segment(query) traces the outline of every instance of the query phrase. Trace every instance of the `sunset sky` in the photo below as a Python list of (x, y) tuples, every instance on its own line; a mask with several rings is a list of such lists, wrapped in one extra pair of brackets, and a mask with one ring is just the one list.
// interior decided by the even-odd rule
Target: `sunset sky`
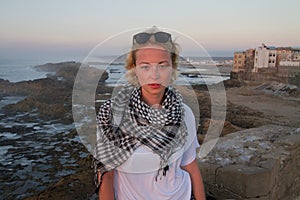
[[(13, 57), (47, 56), (85, 56), (98, 44), (109, 38), (122, 32), (138, 28), (149, 27), (153, 25), (178, 31), (190, 37), (199, 43), (213, 56), (233, 56), (233, 52), (259, 46), (262, 42), (272, 46), (300, 46), (300, 28), (299, 24), (300, 16), (300, 0), (253, 0), (249, 1), (239, 0), (150, 0), (55, 0), (48, 1), (38, 0), (5, 0), (0, 2), (0, 58)], [(114, 49), (120, 45), (111, 43), (112, 48), (108, 48), (108, 53), (115, 54)], [(196, 50), (188, 46), (184, 48), (192, 53)], [(131, 40), (130, 37), (124, 44)]]

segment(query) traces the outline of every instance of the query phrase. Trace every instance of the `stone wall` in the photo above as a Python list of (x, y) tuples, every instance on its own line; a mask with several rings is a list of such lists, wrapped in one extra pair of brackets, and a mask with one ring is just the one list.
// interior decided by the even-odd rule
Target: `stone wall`
[(289, 75), (287, 71), (288, 70), (283, 69), (279, 72), (281, 73), (275, 72), (258, 73), (244, 72), (231, 72), (230, 75), (230, 79), (241, 80), (245, 80), (254, 81), (260, 83), (266, 82), (269, 81), (275, 81), (290, 84), (296, 85), (296, 86), (300, 87), (300, 73), (294, 72), (293, 71), (293, 75)]
[(208, 196), (212, 196), (217, 199), (255, 199), (259, 200), (272, 199), (276, 200), (283, 199), (296, 199), (300, 194), (300, 129), (288, 127), (272, 125), (267, 125), (257, 128), (244, 130), (227, 135), (219, 139), (217, 144), (212, 151), (204, 158), (198, 158), (198, 164), (199, 164), (205, 185), (205, 189)]
[(288, 83), (289, 78), (285, 76), (283, 77), (276, 75), (278, 74), (274, 72), (272, 73), (255, 73), (247, 72), (249, 73), (244, 72), (240, 72), (236, 73), (235, 72), (231, 72), (230, 75), (230, 79), (245, 80), (253, 81), (258, 82), (274, 81), (286, 83)]
[(231, 79), (242, 80), (246, 80), (258, 82), (274, 81), (296, 85), (300, 88), (300, 67), (298, 66), (278, 66), (280, 67), (272, 68), (261, 68), (257, 73), (251, 72), (250, 71), (252, 70), (241, 71), (237, 72), (231, 71), (230, 76)]

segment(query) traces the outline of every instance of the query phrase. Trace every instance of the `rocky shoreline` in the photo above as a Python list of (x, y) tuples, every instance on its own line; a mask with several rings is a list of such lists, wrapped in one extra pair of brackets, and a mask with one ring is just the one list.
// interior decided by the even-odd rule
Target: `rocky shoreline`
[[(52, 184), (56, 184), (62, 177), (73, 174), (84, 168), (79, 164), (90, 154), (82, 144), (73, 123), (72, 110), (72, 89), (77, 72), (81, 64), (74, 62), (65, 62), (63, 63), (53, 64), (49, 63), (41, 66), (37, 66), (38, 69), (49, 72), (48, 77), (31, 81), (25, 81), (14, 83), (4, 80), (0, 80), (1, 111), (0, 120), (0, 128), (1, 134), (0, 138), (1, 158), (0, 168), (1, 172), (0, 181), (3, 183), (0, 189), (0, 199), (22, 199), (36, 194), (48, 188)], [(83, 66), (84, 71), (93, 75), (99, 73), (96, 69)], [(104, 72), (99, 80), (100, 85), (107, 79), (108, 74)]]
[[(21, 168), (32, 167), (32, 176), (27, 176), (27, 183), (32, 180), (36, 180), (41, 189), (33, 191), (26, 190), (25, 183), (13, 187), (16, 191), (22, 187), (19, 193), (26, 193), (23, 195), (9, 195), (9, 184), (2, 189), (4, 194), (5, 199), (45, 199), (93, 199), (93, 173), (90, 167), (91, 161), (91, 157), (78, 138), (73, 122), (72, 113), (72, 90), (77, 71), (82, 64), (74, 62), (64, 62), (66, 63), (48, 64), (37, 66), (37, 69), (50, 72), (47, 78), (30, 81), (25, 81), (14, 83), (4, 80), (0, 80), (0, 100), (13, 96), (21, 96), (21, 100), (14, 104), (6, 105), (2, 108), (4, 114), (0, 116), (2, 120), (19, 115), (19, 123), (35, 123), (46, 124), (46, 121), (53, 124), (59, 123), (65, 126), (69, 126), (68, 130), (58, 131), (54, 138), (53, 148), (50, 148), (42, 154), (33, 156), (31, 160), (38, 160), (38, 158), (45, 157), (49, 154), (56, 155), (46, 162), (52, 162), (64, 156), (64, 159), (72, 158), (72, 162), (67, 164), (64, 168), (64, 162), (60, 161), (52, 165), (52, 169), (34, 170), (34, 163), (25, 165), (21, 165), (12, 170), (16, 175)], [(276, 88), (276, 83), (255, 84), (236, 80), (226, 80), (224, 83), (226, 89), (227, 99), (227, 109), (225, 125), (221, 134), (224, 138), (232, 133), (248, 129), (261, 127), (267, 125), (277, 125), (283, 127), (289, 127), (298, 128), (300, 123), (299, 98), (299, 90), (296, 88)], [(211, 120), (210, 101), (209, 93), (205, 85), (192, 85), (193, 89), (197, 95), (199, 107), (201, 111), (198, 132), (198, 138), (201, 144), (204, 140), (207, 129)], [(108, 78), (108, 74), (104, 72), (99, 81), (96, 100), (103, 100), (110, 97), (109, 93), (113, 92), (113, 87), (106, 86), (102, 83)], [(18, 135), (38, 129), (38, 125), (33, 125), (30, 127), (12, 125), (8, 127), (2, 124), (0, 126), (1, 132), (11, 132)], [(207, 195), (221, 200), (220, 191), (213, 193), (217, 190), (212, 187), (206, 176)], [(65, 170), (71, 170), (72, 174), (63, 174), (60, 176), (48, 176), (49, 182), (43, 181), (45, 174), (53, 174)], [(86, 72), (92, 80), (99, 73), (96, 69), (85, 66), (87, 70)], [(9, 141), (12, 146), (20, 148), (13, 139), (2, 138), (2, 143), (6, 145)], [(20, 158), (23, 151), (32, 151), (33, 146), (30, 148), (23, 148), (18, 154)], [(1, 176), (2, 182), (9, 182), (12, 177)], [(290, 113), (284, 115), (281, 110), (276, 111), (280, 106)], [(44, 172), (39, 179), (35, 179), (39, 172)], [(9, 166), (0, 164), (1, 169), (5, 169)], [(48, 136), (49, 143), (51, 143), (53, 138)], [(63, 151), (57, 151), (57, 148), (63, 148)], [(31, 135), (33, 141), (36, 135)], [(96, 103), (97, 109), (100, 103)], [(68, 152), (65, 156), (63, 152)]]

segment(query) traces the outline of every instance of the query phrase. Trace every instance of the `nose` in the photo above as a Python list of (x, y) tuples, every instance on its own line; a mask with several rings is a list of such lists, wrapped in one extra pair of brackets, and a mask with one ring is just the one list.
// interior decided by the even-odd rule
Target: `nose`
[(160, 78), (160, 74), (159, 71), (158, 66), (153, 66), (151, 70), (151, 78), (157, 80), (155, 79), (159, 79)]

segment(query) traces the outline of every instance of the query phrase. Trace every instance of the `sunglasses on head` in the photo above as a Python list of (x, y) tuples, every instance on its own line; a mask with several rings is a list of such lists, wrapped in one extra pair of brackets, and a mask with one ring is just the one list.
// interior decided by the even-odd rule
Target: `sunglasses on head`
[(155, 39), (155, 41), (161, 43), (165, 43), (169, 41), (171, 41), (171, 35), (168, 33), (164, 32), (148, 33), (142, 32), (144, 33), (139, 33), (133, 36), (133, 42), (135, 42), (139, 44), (144, 44), (149, 41), (150, 37), (153, 35)]

